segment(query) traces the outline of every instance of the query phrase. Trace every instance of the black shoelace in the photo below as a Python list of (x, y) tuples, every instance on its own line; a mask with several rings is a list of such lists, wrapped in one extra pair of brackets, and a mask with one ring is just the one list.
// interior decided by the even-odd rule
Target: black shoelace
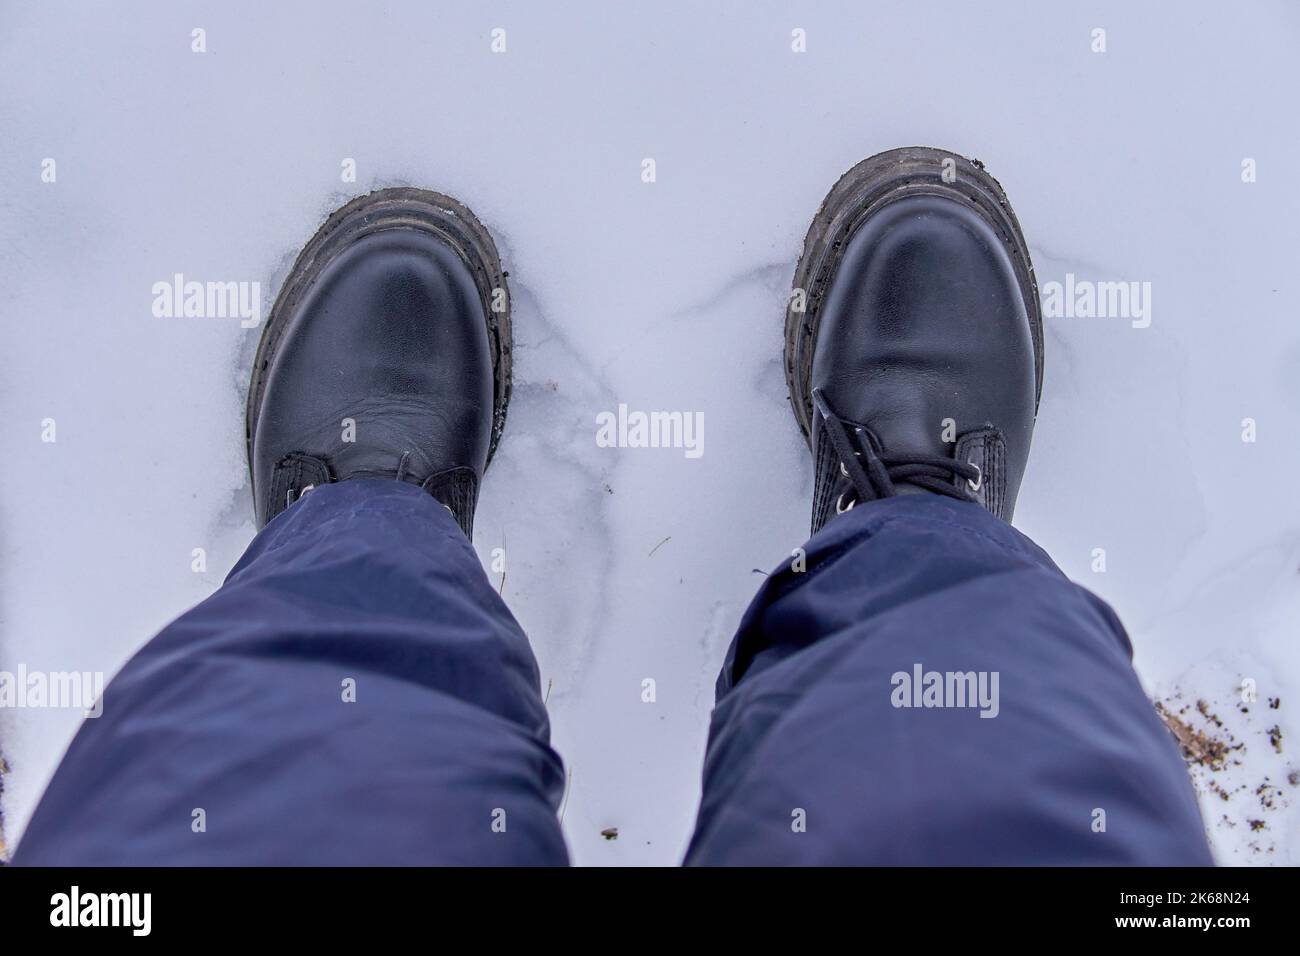
[[(821, 389), (813, 389), (813, 401), (822, 418), (826, 434), (840, 459), (840, 474), (851, 481), (856, 498), (846, 501), (843, 494), (836, 503), (836, 512), (848, 511), (858, 500), (866, 501), (895, 496), (895, 484), (905, 483), (963, 501), (972, 501), (983, 479), (980, 469), (974, 464), (947, 457), (908, 454), (892, 455), (877, 452), (865, 429), (841, 418), (832, 411)], [(963, 478), (964, 482), (955, 482), (954, 478)]]

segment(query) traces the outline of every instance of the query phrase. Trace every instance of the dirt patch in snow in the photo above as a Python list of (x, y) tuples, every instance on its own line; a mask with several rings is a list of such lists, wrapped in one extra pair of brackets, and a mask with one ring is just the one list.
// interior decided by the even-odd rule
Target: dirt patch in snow
[[(1255, 700), (1239, 695), (1235, 701), (1213, 704), (1202, 698), (1189, 702), (1178, 692), (1154, 705), (1178, 744), (1200, 796), (1208, 828), (1226, 830), (1245, 828), (1249, 834), (1244, 844), (1249, 854), (1266, 856), (1275, 853), (1276, 847), (1270, 821), (1274, 814), (1289, 807), (1300, 786), (1300, 770), (1283, 762), (1280, 774), (1246, 773), (1246, 753), (1256, 748), (1269, 748), (1275, 755), (1286, 756), (1279, 716), (1282, 701), (1277, 697)], [(1252, 757), (1251, 766), (1258, 768), (1260, 763)], [(1268, 762), (1277, 765), (1276, 757)]]

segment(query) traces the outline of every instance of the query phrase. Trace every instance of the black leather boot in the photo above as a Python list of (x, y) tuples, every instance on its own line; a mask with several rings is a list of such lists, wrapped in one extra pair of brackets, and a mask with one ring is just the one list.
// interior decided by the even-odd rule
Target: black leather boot
[(333, 213), (300, 254), (268, 318), (254, 362), (247, 409), (246, 436), (259, 529), (316, 485), (359, 477), (398, 479), (421, 487), (446, 506), (469, 537), (481, 478), (501, 436), (510, 392), (511, 334), (505, 275), (491, 236), (466, 207), (442, 194), (411, 188), (390, 188), (355, 199)]
[(786, 325), (785, 366), (794, 413), (815, 457), (812, 531), (859, 502), (916, 491), (975, 501), (1010, 522), (1030, 445), (1042, 382), (1043, 340), (1037, 288), (1027, 247), (1004, 192), (980, 164), (941, 150), (914, 146), (878, 154), (852, 168), (833, 188), (812, 223), (797, 270)]

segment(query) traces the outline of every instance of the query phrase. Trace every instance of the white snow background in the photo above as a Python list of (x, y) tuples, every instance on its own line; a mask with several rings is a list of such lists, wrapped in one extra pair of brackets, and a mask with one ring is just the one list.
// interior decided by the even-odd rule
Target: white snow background
[[(1218, 776), (1231, 796), (1203, 795), (1205, 818), (1221, 863), (1300, 863), (1295, 754), (1300, 596), (1300, 510), (1296, 505), (1300, 354), (1297, 314), (1300, 10), (1292, 3), (522, 3), (0, 2), (0, 309), (8, 358), (0, 378), (5, 466), (0, 473), (0, 669), (113, 671), (168, 621), (213, 591), (255, 533), (241, 432), (249, 362), (259, 332), (231, 319), (154, 319), (151, 285), (178, 272), (201, 281), (258, 280), (267, 310), (294, 256), (332, 208), (379, 185), (418, 184), (464, 200), (492, 230), (512, 278), (517, 374), (505, 438), (482, 492), (475, 543), (486, 567), (493, 547), (507, 548), (504, 596), (535, 643), (559, 749), (572, 773), (563, 826), (578, 864), (673, 864), (681, 858), (693, 821), (714, 678), (732, 632), (761, 578), (806, 537), (812, 468), (788, 407), (780, 360), (783, 309), (804, 231), (828, 188), (855, 161), (895, 145), (936, 145), (981, 159), (1006, 188), (1030, 243), (1040, 283), (1078, 278), (1152, 282), (1152, 325), (1140, 330), (1124, 319), (1049, 319), (1043, 406), (1015, 522), (1072, 576), (1111, 601), (1129, 628), (1150, 695), (1205, 701), (1244, 746)], [(81, 716), (72, 709), (0, 712), (7, 836), (14, 845)], [(597, 448), (596, 415), (623, 402), (633, 409), (703, 411), (705, 451)], [(1255, 786), (1281, 785), (1274, 808), (1260, 809)], [(1237, 691), (1248, 676), (1261, 700), (1243, 712)], [(193, 548), (207, 549), (208, 573), (191, 572)], [(207, 53), (191, 52), (192, 28), (206, 29)], [(358, 182), (340, 182), (343, 159), (356, 159)], [(57, 182), (41, 182), (42, 159), (57, 160)], [(507, 53), (489, 49), (495, 27), (506, 29)], [(57, 421), (57, 442), (40, 440), (44, 418)], [(1257, 182), (1242, 182), (1242, 159), (1256, 160)], [(1242, 419), (1257, 421), (1257, 442), (1242, 441)], [(640, 179), (645, 157), (656, 159), (657, 182)], [(657, 702), (641, 701), (645, 677), (657, 681)], [(793, 29), (806, 30), (807, 52), (791, 51)], [(1093, 548), (1106, 549), (1107, 571), (1093, 572)], [(1091, 51), (1097, 27), (1107, 30), (1106, 52)]]

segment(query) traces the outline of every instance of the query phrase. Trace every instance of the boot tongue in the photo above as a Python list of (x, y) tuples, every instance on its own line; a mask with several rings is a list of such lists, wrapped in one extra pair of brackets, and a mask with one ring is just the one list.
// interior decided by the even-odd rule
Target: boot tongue
[[(876, 415), (870, 423), (853, 423), (853, 427), (862, 427), (866, 433), (863, 439), (880, 457), (917, 456), (951, 457), (954, 446), (941, 441), (939, 427), (931, 435), (923, 427), (918, 416), (902, 414), (892, 418), (886, 415)], [(929, 489), (913, 484), (906, 477), (893, 480), (894, 494), (932, 493)], [(837, 492), (852, 489), (852, 482), (844, 476), (843, 471), (837, 471), (839, 478)]]
[(323, 423), (309, 434), (304, 443), (312, 453), (328, 460), (338, 481), (352, 477), (392, 477), (418, 485), (432, 473), (434, 468), (423, 450), (425, 444), (416, 432), (420, 417), (397, 404), (379, 414), (367, 414), (367, 409), (360, 409), (350, 415), (339, 415)]
[(879, 411), (872, 415), (863, 423), (875, 437), (883, 454), (892, 456), (911, 455), (952, 457), (954, 445), (943, 440), (944, 430), (944, 416), (920, 414), (914, 409), (898, 408)]
[(817, 486), (814, 504), (814, 532), (829, 516), (831, 509), (841, 514), (859, 502), (922, 491), (968, 501), (973, 499), (962, 485), (962, 478), (971, 483), (980, 477), (979, 465), (958, 462), (954, 455), (954, 446), (944, 441), (943, 420), (936, 418), (937, 427), (932, 434), (923, 427), (928, 416), (915, 410), (904, 416), (898, 409), (877, 411), (864, 422), (840, 416), (820, 388), (811, 393), (819, 429), (815, 434), (814, 449), (817, 460)]
[[(953, 456), (957, 435), (953, 434), (954, 442), (944, 442), (944, 415), (919, 413), (911, 403), (894, 403), (892, 408), (879, 401), (870, 413), (846, 421), (850, 428), (861, 427), (867, 432), (878, 455), (891, 457), (910, 456), (927, 456), (949, 458)], [(897, 484), (901, 493), (912, 493), (922, 489), (914, 487), (905, 478)], [(876, 394), (868, 400), (873, 402), (883, 396)]]

